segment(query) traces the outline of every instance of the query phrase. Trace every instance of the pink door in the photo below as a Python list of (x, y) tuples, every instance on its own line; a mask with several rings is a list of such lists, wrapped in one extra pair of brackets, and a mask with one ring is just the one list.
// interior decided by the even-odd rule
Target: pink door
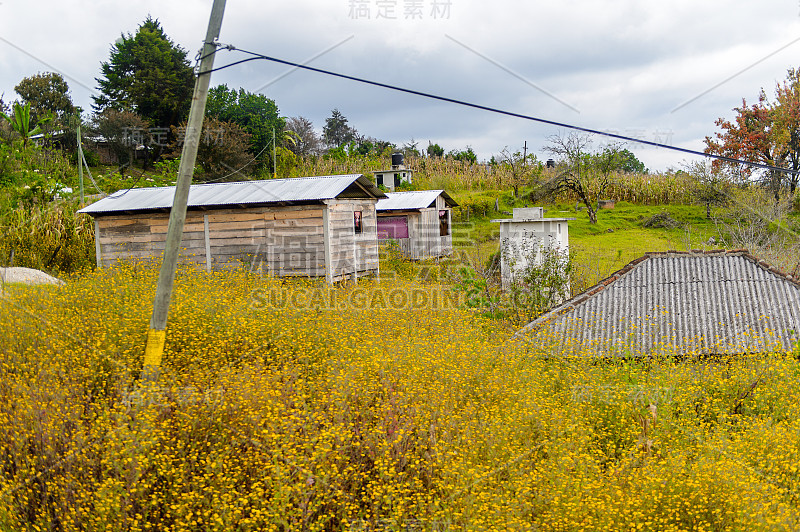
[(397, 216), (393, 217), (377, 217), (377, 231), (379, 240), (396, 239), (403, 239), (408, 238), (409, 234), (408, 229), (408, 216)]

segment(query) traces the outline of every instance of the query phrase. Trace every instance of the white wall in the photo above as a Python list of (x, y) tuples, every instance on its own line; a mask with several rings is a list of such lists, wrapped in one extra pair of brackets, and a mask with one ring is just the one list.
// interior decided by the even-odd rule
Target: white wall
[(539, 262), (542, 257), (541, 251), (543, 247), (554, 247), (559, 250), (568, 253), (569, 249), (568, 224), (567, 220), (549, 219), (541, 219), (516, 222), (512, 221), (501, 222), (500, 234), (501, 256), (501, 272), (503, 289), (508, 289), (516, 273), (528, 268), (530, 257)]

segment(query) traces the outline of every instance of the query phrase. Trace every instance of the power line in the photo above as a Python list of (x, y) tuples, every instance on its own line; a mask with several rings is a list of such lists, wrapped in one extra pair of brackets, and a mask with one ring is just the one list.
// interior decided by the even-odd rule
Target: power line
[(612, 138), (628, 142), (632, 142), (703, 157), (710, 158), (730, 163), (747, 165), (747, 166), (786, 173), (796, 174), (800, 172), (788, 169), (720, 155), (712, 154), (651, 141), (644, 140), (613, 133), (555, 121), (482, 105), (444, 96), (424, 92), (366, 79), (314, 67), (237, 48), (231, 47), (226, 49), (238, 51), (254, 56), (203, 72), (199, 74), (211, 73), (251, 61), (260, 60), (265, 60), (293, 67), (361, 83), (446, 102), (503, 115), (559, 127)]
[(249, 161), (244, 165), (238, 169), (224, 176), (214, 179), (202, 182), (202, 184), (214, 183), (226, 180), (229, 177), (238, 173), (239, 173), (258, 159), (259, 156), (271, 145), (273, 141), (271, 139), (258, 154), (257, 154)]
[(87, 173), (92, 184), (97, 191), (102, 194), (107, 194), (102, 190), (101, 190), (96, 182), (93, 177), (90, 170), (85, 158), (83, 151), (81, 150), (81, 154), (82, 163), (86, 169)]

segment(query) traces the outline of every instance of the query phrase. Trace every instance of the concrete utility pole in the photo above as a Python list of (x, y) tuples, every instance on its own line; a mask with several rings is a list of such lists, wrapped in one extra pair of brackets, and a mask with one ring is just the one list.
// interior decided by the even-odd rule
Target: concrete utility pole
[(83, 162), (82, 141), (80, 127), (80, 122), (77, 126), (77, 155), (79, 171), (79, 181), (80, 199), (80, 203), (82, 207), (85, 205), (84, 194), (83, 169), (84, 160)]
[(198, 149), (211, 73), (213, 66), (217, 40), (220, 32), (226, 0), (214, 0), (204, 43), (189, 116), (174, 197), (169, 220), (164, 254), (160, 271), (144, 356), (144, 365), (141, 375), (142, 381), (155, 382), (159, 377), (166, 336), (166, 325), (185, 219), (189, 192)]

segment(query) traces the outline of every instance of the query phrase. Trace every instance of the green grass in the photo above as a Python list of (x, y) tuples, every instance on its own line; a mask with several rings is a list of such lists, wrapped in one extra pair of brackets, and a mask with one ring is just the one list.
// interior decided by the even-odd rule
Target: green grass
[[(591, 224), (585, 210), (578, 211), (575, 204), (544, 204), (545, 217), (558, 217), (575, 218), (569, 222), (570, 247), (578, 267), (586, 275), (585, 286), (589, 286), (647, 252), (672, 250), (707, 249), (718, 248), (718, 244), (708, 244), (711, 238), (720, 238), (714, 221), (706, 219), (704, 206), (684, 205), (644, 206), (619, 201), (613, 209), (601, 209), (598, 213), (598, 224)], [(455, 199), (462, 205), (492, 205), (486, 215), (472, 211), (467, 219), (463, 210), (455, 215), (454, 240), (459, 248), (474, 256), (475, 262), (484, 263), (488, 257), (499, 249), (499, 224), (491, 223), (491, 219), (510, 218), (505, 212), (511, 212), (514, 207), (524, 206), (527, 202), (519, 199), (515, 200), (508, 191), (486, 191), (458, 194)], [(663, 211), (680, 224), (673, 228), (648, 228), (643, 225), (645, 221)], [(494, 210), (494, 197), (499, 199), (499, 212)]]

